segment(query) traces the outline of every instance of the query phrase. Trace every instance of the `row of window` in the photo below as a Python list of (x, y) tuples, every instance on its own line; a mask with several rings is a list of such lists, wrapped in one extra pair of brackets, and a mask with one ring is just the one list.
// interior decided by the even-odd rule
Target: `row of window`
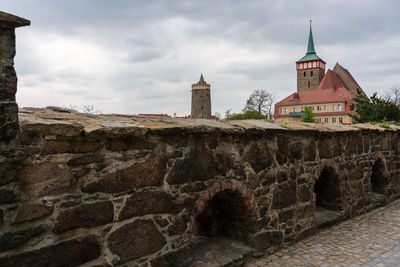
[[(343, 109), (343, 105), (341, 104), (336, 104), (332, 105), (332, 110), (335, 111), (342, 111)], [(281, 114), (285, 114), (289, 113), (289, 109), (287, 108), (281, 108), (280, 111)], [(293, 112), (300, 112), (300, 111), (299, 107), (294, 107), (293, 110)], [(324, 105), (324, 111), (329, 111), (329, 105)], [(316, 111), (322, 111), (322, 106), (316, 106)], [(315, 111), (315, 107), (313, 106), (311, 106), (311, 110), (314, 111)], [(303, 111), (305, 110), (305, 106), (303, 106), (302, 108), (301, 106), (301, 111)]]
[(303, 69), (312, 68), (321, 67), (323, 69), (325, 68), (325, 64), (321, 62), (309, 62), (307, 63), (303, 63), (305, 64), (301, 63), (297, 64), (298, 69)]
[[(333, 117), (331, 119), (331, 123), (335, 123), (340, 122), (338, 123), (343, 123), (343, 117), (337, 117), (339, 118)], [(329, 118), (324, 118), (324, 123), (329, 123)], [(319, 122), (322, 122), (322, 118), (317, 118), (318, 123)]]

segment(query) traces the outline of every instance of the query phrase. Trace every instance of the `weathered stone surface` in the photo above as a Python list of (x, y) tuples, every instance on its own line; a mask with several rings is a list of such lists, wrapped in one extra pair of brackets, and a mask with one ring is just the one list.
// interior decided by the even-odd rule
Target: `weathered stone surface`
[(186, 230), (186, 225), (185, 221), (181, 218), (180, 218), (176, 220), (172, 225), (168, 227), (168, 234), (171, 236), (179, 234), (183, 234)]
[(297, 208), (296, 213), (296, 217), (297, 219), (301, 219), (310, 217), (314, 216), (315, 212), (315, 206), (314, 204), (306, 203), (304, 204), (298, 205)]
[(177, 204), (172, 197), (168, 194), (164, 192), (160, 191), (153, 191), (149, 192), (143, 192), (135, 193), (127, 199), (125, 206), (121, 212), (119, 218), (121, 220), (136, 216), (142, 216), (148, 214), (152, 214), (167, 213), (165, 214), (177, 213), (182, 209), (182, 205)]
[[(36, 227), (31, 227), (13, 232), (6, 232), (2, 234), (0, 234), (0, 251), (4, 251), (15, 248), (25, 243), (30, 239), (44, 232), (48, 227), (48, 225), (44, 224), (43, 224)], [(4, 265), (0, 264), (0, 266), (6, 266)], [(1, 259), (0, 262), (1, 264)]]
[(318, 144), (319, 157), (322, 159), (329, 159), (331, 156), (331, 151), (329, 145), (329, 141), (325, 139), (319, 139)]
[(154, 155), (145, 161), (140, 163), (136, 163), (127, 168), (118, 170), (115, 172), (101, 177), (99, 181), (92, 182), (86, 185), (82, 189), (82, 191), (91, 193), (96, 192), (108, 192), (106, 193), (122, 192), (136, 189), (144, 187), (161, 185), (166, 171), (167, 158), (162, 154), (158, 155)]
[(72, 229), (79, 228), (86, 228), (106, 224), (112, 222), (114, 217), (114, 211), (113, 206), (111, 201), (101, 201), (93, 203), (86, 204), (66, 210), (60, 212), (57, 218), (57, 222), (55, 226), (54, 232), (59, 233)]
[(1, 209), (0, 209), (0, 228), (3, 224), (4, 216), (3, 210)]
[(279, 186), (275, 191), (273, 195), (272, 207), (275, 209), (280, 209), (288, 207), (295, 204), (297, 200), (296, 193), (296, 183), (294, 182), (288, 182), (290, 183), (286, 183), (279, 185)]
[(312, 194), (311, 190), (307, 185), (303, 184), (298, 187), (298, 197), (299, 201), (304, 202), (306, 202), (310, 200)]
[(17, 133), (19, 128), (18, 121), (18, 107), (16, 103), (0, 103), (0, 141), (5, 140), (9, 140), (14, 139)]
[(289, 209), (291, 210), (281, 211), (279, 214), (279, 221), (280, 223), (284, 223), (288, 221), (293, 219), (294, 217), (294, 211), (293, 209)]
[(26, 26), (30, 25), (30, 21), (20, 17), (4, 12), (0, 11), (0, 26), (6, 28), (15, 28), (19, 27)]
[(12, 190), (5, 188), (0, 188), (0, 204), (11, 203), (15, 202), (19, 200), (19, 196)]
[(289, 153), (290, 161), (293, 162), (296, 160), (298, 160), (302, 159), (303, 155), (303, 144), (300, 142), (297, 142), (289, 144)]
[(104, 160), (104, 154), (90, 154), (82, 156), (69, 160), (67, 164), (70, 166), (76, 166), (93, 163), (103, 162)]
[(268, 231), (270, 232), (266, 232), (255, 235), (252, 239), (250, 243), (253, 248), (257, 251), (262, 251), (267, 249), (271, 247), (272, 246), (276, 246), (282, 243), (283, 239), (283, 233), (280, 231)]
[(0, 258), (0, 266), (27, 266), (34, 267), (51, 266), (55, 267), (72, 266), (77, 266), (83, 264), (100, 256), (101, 250), (95, 236), (91, 235), (89, 236), (85, 236), (79, 237), (53, 245), (39, 249), (15, 255), (7, 256)]
[(93, 141), (67, 140), (63, 140), (65, 141), (50, 141), (46, 142), (42, 150), (42, 154), (52, 154), (73, 153), (86, 153), (95, 152), (102, 148), (103, 144), (101, 142)]
[(185, 183), (188, 181), (193, 181), (210, 179), (214, 177), (217, 173), (224, 174), (224, 171), (218, 168), (218, 164), (216, 163), (214, 158), (210, 151), (205, 146), (204, 140), (200, 139), (198, 140), (196, 139), (192, 148), (188, 156), (184, 159), (177, 159), (175, 165), (167, 178), (167, 182), (171, 184), (176, 184)]
[(147, 149), (152, 150), (156, 148), (158, 144), (149, 141), (148, 139), (135, 136), (124, 136), (126, 137), (121, 137), (109, 139), (107, 140), (105, 145), (107, 150), (114, 151), (121, 151), (137, 149)]
[(254, 143), (252, 144), (251, 144), (248, 150), (243, 156), (243, 160), (249, 162), (253, 169), (256, 173), (269, 167), (272, 165), (274, 158), (272, 153), (269, 148), (265, 145), (261, 150), (258, 143)]
[(21, 223), (23, 222), (30, 221), (43, 217), (52, 213), (53, 211), (53, 207), (44, 205), (42, 204), (35, 203), (31, 204), (28, 204), (23, 206), (19, 208), (17, 215), (14, 221), (15, 224)]
[(167, 243), (164, 237), (150, 220), (139, 220), (132, 223), (126, 224), (110, 234), (107, 241), (110, 251), (120, 257), (120, 263), (124, 263), (124, 262), (151, 254), (162, 248)]
[(316, 155), (316, 146), (314, 141), (310, 141), (310, 143), (309, 144), (305, 146), (304, 151), (304, 160), (307, 161), (315, 161)]
[(37, 164), (24, 167), (21, 172), (20, 177), (22, 188), (29, 196), (34, 197), (39, 196), (52, 195), (64, 192), (70, 191), (73, 187), (75, 182), (73, 176), (71, 172), (65, 169), (60, 168), (58, 164), (50, 162), (45, 162)]
[(283, 164), (287, 162), (288, 158), (288, 145), (289, 141), (288, 137), (284, 136), (278, 136), (277, 139), (278, 153), (275, 154), (277, 160), (279, 164)]
[(17, 160), (13, 161), (8, 161), (0, 163), (0, 185), (4, 185), (17, 180), (17, 171), (21, 168), (22, 162)]
[(0, 77), (0, 100), (13, 101), (15, 101), (15, 96), (17, 89), (17, 77), (13, 65), (8, 65), (10, 66), (3, 66)]

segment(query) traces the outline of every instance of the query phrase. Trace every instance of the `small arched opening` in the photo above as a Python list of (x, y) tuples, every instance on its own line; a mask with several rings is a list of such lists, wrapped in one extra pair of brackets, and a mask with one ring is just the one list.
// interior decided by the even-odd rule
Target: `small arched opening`
[(372, 192), (380, 193), (381, 194), (385, 194), (386, 189), (389, 182), (386, 169), (386, 166), (384, 162), (381, 158), (378, 158), (375, 162), (372, 168), (371, 179), (371, 186)]
[(314, 191), (316, 195), (316, 204), (317, 208), (322, 207), (331, 210), (340, 211), (342, 208), (342, 195), (340, 185), (339, 177), (337, 173), (334, 168), (329, 166), (325, 166), (322, 171), (319, 177), (314, 186)]
[(248, 241), (250, 231), (252, 223), (251, 211), (249, 207), (246, 203), (246, 199), (237, 191), (226, 190), (218, 193), (212, 198), (206, 202), (204, 210), (196, 218), (197, 230), (197, 234), (201, 236), (212, 237), (224, 236), (239, 240), (244, 242)]

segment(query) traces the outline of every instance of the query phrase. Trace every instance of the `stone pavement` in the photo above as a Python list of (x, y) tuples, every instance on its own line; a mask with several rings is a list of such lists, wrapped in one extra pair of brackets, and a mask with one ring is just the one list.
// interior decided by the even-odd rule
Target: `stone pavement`
[(272, 266), (369, 266), (400, 266), (400, 199), (376, 210), (343, 222), (330, 228), (323, 229), (318, 233), (293, 245), (285, 247), (274, 254), (249, 261), (244, 266), (249, 267)]

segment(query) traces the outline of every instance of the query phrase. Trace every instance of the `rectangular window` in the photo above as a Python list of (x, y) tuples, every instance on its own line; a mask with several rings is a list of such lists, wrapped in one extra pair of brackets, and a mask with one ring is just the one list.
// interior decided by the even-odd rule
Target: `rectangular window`
[(311, 110), (314, 111), (314, 106), (313, 107), (312, 105)]
[(332, 123), (336, 123), (336, 118), (332, 118)]
[(305, 107), (301, 107), (301, 111), (304, 111), (305, 109)]
[(342, 104), (339, 104), (338, 106), (338, 110), (343, 110), (343, 108)]
[(343, 123), (343, 117), (339, 117), (339, 122), (342, 123)]
[(335, 105), (337, 104), (333, 105), (333, 110), (336, 111), (337, 111), (337, 105)]
[(288, 113), (288, 109), (286, 107), (285, 109), (285, 113)]
[(330, 123), (329, 122), (328, 118), (324, 118), (324, 122), (326, 123)]
[(299, 111), (297, 109), (297, 107), (294, 107), (293, 111), (294, 109), (294, 113), (295, 112)]
[(318, 118), (317, 120), (320, 124), (321, 122), (321, 118)]
[(317, 106), (317, 111), (321, 111), (321, 106)]
[(283, 113), (283, 108), (281, 108), (280, 111), (280, 113)]
[(325, 111), (328, 111), (329, 109), (328, 105), (325, 105), (324, 108)]

